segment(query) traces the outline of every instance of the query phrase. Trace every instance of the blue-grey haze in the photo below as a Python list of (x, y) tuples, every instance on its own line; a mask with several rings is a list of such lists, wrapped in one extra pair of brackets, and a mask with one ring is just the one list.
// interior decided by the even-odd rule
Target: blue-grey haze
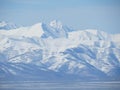
[(22, 25), (31, 25), (38, 22), (48, 22), (54, 19), (60, 20), (62, 22), (67, 25), (72, 27), (76, 29), (96, 29), (105, 31), (109, 33), (120, 33), (120, 0), (0, 0), (0, 19), (1, 21), (5, 20), (6, 21), (11, 22)]

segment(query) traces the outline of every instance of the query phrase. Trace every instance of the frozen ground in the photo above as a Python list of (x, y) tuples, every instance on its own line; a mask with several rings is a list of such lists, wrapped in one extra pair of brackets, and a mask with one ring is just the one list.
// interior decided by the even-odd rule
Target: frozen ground
[(20, 82), (15, 82), (9, 81), (11, 82), (0, 82), (0, 90), (120, 90), (120, 82), (48, 82), (32, 81), (28, 81), (22, 82), (24, 81)]

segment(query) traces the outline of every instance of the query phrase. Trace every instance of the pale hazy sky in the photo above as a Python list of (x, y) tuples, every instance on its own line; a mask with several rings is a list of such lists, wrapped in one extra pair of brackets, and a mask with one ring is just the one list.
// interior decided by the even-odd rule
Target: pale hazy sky
[(31, 25), (35, 23), (41, 22), (45, 22), (47, 23), (52, 20), (56, 19), (61, 21), (62, 23), (72, 27), (76, 29), (96, 29), (105, 31), (109, 33), (120, 33), (120, 0), (0, 0), (0, 20), (2, 21), (6, 21), (11, 22), (22, 25)]

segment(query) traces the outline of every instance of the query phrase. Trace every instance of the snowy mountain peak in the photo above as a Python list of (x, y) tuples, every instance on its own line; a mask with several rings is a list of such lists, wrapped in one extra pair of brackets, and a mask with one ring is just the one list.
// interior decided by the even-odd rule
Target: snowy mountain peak
[(95, 29), (88, 29), (85, 31), (93, 34), (96, 35), (101, 32), (103, 32)]
[(24, 33), (29, 37), (35, 36), (36, 37), (41, 37), (44, 32), (43, 28), (42, 27), (42, 23), (38, 23), (36, 24), (35, 24), (28, 29), (30, 30), (25, 30), (28, 32)]
[[(89, 29), (85, 31), (87, 32), (92, 35), (90, 36), (94, 36), (93, 35), (97, 37), (98, 37), (99, 40), (111, 40), (111, 38), (109, 34), (105, 32), (98, 30), (93, 30)], [(109, 38), (108, 39), (108, 37), (109, 37)]]
[(8, 24), (4, 21), (1, 21), (0, 23), (0, 27), (3, 27), (7, 25)]
[(14, 23), (9, 23), (5, 21), (1, 21), (0, 24), (0, 29), (4, 30), (8, 30), (17, 28), (17, 25), (13, 24)]
[(57, 20), (54, 20), (50, 22), (50, 26), (54, 28), (62, 28), (62, 23), (61, 22)]
[(30, 27), (35, 29), (36, 28), (40, 28), (42, 25), (42, 23), (37, 23), (33, 25)]

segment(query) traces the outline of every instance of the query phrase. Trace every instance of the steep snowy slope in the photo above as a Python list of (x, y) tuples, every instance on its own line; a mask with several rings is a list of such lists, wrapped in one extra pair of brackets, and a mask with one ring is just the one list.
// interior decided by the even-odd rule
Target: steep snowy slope
[(109, 34), (102, 31), (94, 30), (75, 30), (71, 29), (57, 21), (54, 20), (48, 24), (40, 23), (27, 27), (23, 27), (15, 29), (7, 30), (0, 30), (0, 65), (1, 63), (0, 74), (4, 77), (9, 74), (12, 76), (17, 76), (23, 75), (19, 72), (26, 72), (24, 74), (29, 75), (30, 72), (31, 74), (31, 70), (34, 71), (36, 77), (38, 78), (41, 73), (46, 76), (46, 77), (40, 77), (42, 78), (46, 78), (48, 75), (50, 71), (52, 76), (53, 77), (57, 79), (58, 79), (60, 75), (65, 80), (69, 76), (71, 80), (75, 79), (79, 80), (83, 79), (92, 80), (100, 80), (104, 79), (115, 80), (120, 80), (120, 39), (119, 41), (120, 36), (119, 34), (115, 35)]

